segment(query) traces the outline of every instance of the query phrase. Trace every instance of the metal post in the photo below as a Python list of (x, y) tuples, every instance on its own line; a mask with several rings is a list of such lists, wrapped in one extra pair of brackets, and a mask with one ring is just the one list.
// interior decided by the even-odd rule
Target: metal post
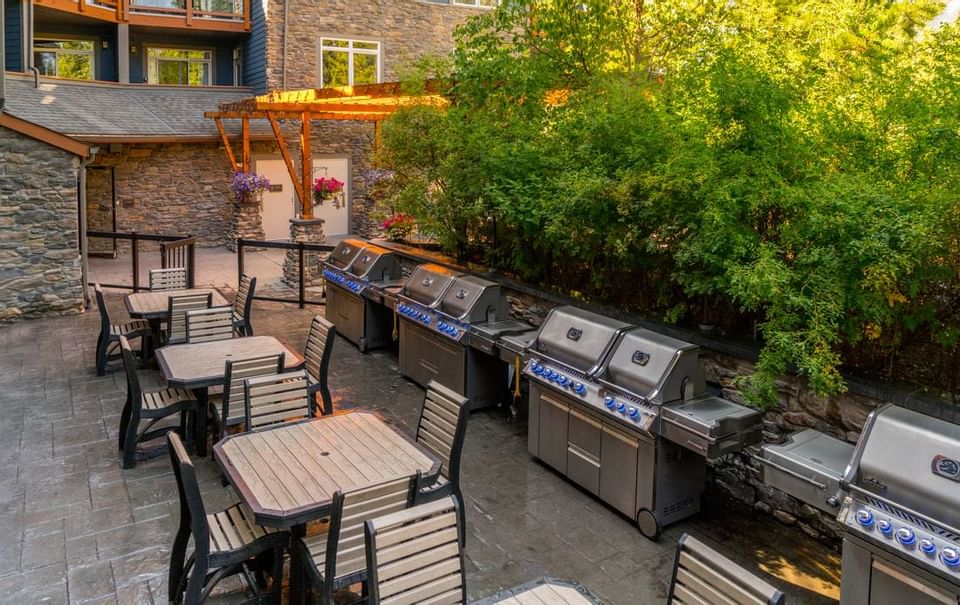
[(139, 240), (138, 235), (135, 231), (131, 233), (132, 237), (132, 257), (133, 289), (135, 293), (139, 291)]
[(304, 257), (305, 248), (303, 242), (298, 242), (299, 272), (299, 308), (303, 310), (305, 303), (305, 276)]
[(191, 242), (188, 247), (187, 252), (187, 262), (189, 266), (188, 277), (188, 288), (195, 288), (195, 242)]
[(244, 273), (244, 240), (238, 237), (236, 246), (237, 252), (238, 274), (238, 280)]

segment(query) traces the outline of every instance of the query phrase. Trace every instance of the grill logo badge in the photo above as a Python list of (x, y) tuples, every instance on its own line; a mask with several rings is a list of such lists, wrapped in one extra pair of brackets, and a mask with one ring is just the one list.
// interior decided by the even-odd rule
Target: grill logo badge
[(422, 282), (421, 282), (423, 286), (428, 287), (433, 283), (433, 279), (429, 277), (423, 279)]
[(582, 335), (582, 330), (574, 327), (568, 329), (566, 336), (569, 340), (578, 341)]
[(456, 298), (460, 299), (464, 299), (468, 293), (469, 292), (465, 289), (462, 288), (458, 290), (456, 294)]
[(640, 350), (636, 350), (633, 354), (632, 358), (632, 362), (639, 365), (644, 366), (648, 363), (650, 359), (650, 355), (645, 352)]
[(940, 455), (936, 455), (932, 462), (932, 469), (935, 474), (953, 481), (960, 482), (960, 461)]

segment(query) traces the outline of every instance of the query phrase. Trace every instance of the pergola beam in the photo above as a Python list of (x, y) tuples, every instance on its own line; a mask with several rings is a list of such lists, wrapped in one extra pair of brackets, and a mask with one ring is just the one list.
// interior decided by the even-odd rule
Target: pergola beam
[(214, 117), (215, 123), (219, 132), (222, 142), (225, 148), (233, 172), (238, 172), (238, 166), (227, 135), (223, 126), (221, 119), (218, 117)]
[(305, 193), (302, 187), (302, 180), (298, 175), (287, 145), (277, 120), (270, 112), (265, 112), (269, 121), (272, 129), (282, 157), (293, 185), (296, 196), (302, 208), (305, 200)]

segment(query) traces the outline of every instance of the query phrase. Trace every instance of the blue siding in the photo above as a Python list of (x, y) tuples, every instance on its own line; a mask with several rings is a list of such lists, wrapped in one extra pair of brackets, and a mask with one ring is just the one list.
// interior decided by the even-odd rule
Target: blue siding
[(95, 79), (103, 81), (118, 81), (116, 54), (116, 27), (111, 25), (97, 26), (86, 26), (46, 23), (36, 20), (34, 37), (55, 37), (59, 36), (91, 38), (96, 39)]
[(181, 35), (166, 35), (160, 36), (130, 32), (130, 47), (136, 51), (130, 56), (130, 77), (131, 83), (139, 83), (146, 82), (147, 72), (146, 59), (146, 47), (155, 45), (159, 46), (214, 49), (213, 63), (213, 84), (229, 86), (233, 84), (233, 49), (237, 46), (238, 40), (215, 38), (205, 38), (199, 34)]
[(255, 94), (265, 94), (266, 90), (266, 20), (262, 0), (249, 0), (251, 15), (251, 32), (245, 41), (243, 51), (243, 85), (253, 87)]
[(21, 6), (19, 0), (4, 0), (5, 21), (4, 25), (5, 49), (5, 69), (11, 71), (22, 71), (24, 67), (22, 62), (21, 51)]

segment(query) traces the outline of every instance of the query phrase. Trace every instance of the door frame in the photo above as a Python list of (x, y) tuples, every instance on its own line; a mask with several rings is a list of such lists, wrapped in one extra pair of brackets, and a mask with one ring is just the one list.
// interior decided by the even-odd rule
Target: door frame
[[(110, 170), (110, 180), (111, 194), (110, 198), (111, 218), (111, 229), (116, 234), (118, 225), (117, 218), (117, 208), (116, 167), (111, 165), (103, 166), (98, 166), (93, 165), (85, 167), (88, 170)], [(115, 238), (111, 238), (112, 252), (91, 252), (88, 245), (88, 255), (96, 257), (109, 257), (116, 258), (118, 254), (118, 240)], [(87, 224), (84, 228), (88, 231), (91, 230), (89, 224), (90, 218), (90, 214), (87, 210), (86, 215)], [(89, 186), (89, 178), (86, 186)]]
[[(354, 225), (354, 221), (352, 211), (353, 197), (352, 193), (353, 179), (352, 171), (353, 163), (353, 156), (348, 153), (332, 153), (328, 154), (313, 155), (312, 160), (314, 164), (327, 160), (346, 160), (347, 163), (345, 188), (345, 205), (343, 209), (347, 212), (347, 234), (353, 233)], [(275, 154), (267, 153), (255, 153), (251, 155), (251, 163), (255, 167), (257, 161), (271, 161), (276, 160), (280, 162), (283, 167), (286, 174), (289, 177), (283, 158), (279, 151)], [(300, 218), (300, 208), (296, 205), (295, 218)]]

